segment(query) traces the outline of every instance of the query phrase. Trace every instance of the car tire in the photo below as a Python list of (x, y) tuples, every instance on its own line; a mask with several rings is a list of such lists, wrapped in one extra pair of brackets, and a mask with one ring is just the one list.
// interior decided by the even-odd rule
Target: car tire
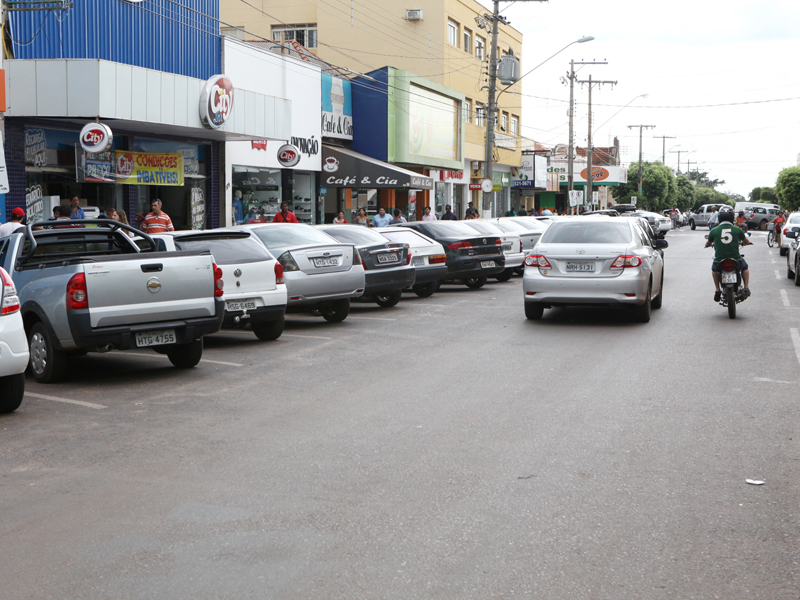
[(690, 228), (691, 230), (695, 230), (696, 229), (696, 225), (694, 220), (691, 220), (689, 224), (690, 224)]
[(342, 322), (348, 315), (350, 311), (350, 299), (342, 299), (327, 303), (326, 305), (320, 307), (319, 310), (322, 316), (326, 321), (334, 323)]
[(496, 275), (495, 278), (498, 282), (505, 282), (511, 279), (514, 273), (514, 268), (507, 268), (502, 272)]
[(413, 292), (420, 298), (426, 298), (431, 296), (438, 290), (439, 286), (439, 282), (437, 281), (427, 283), (423, 284), (415, 284), (412, 288)]
[(786, 248), (779, 248), (779, 255), (782, 256), (787, 256), (788, 254), (788, 249)]
[(654, 309), (661, 309), (663, 302), (663, 283), (664, 277), (662, 272), (661, 280), (660, 284), (659, 293), (652, 301), (651, 308)]
[(279, 319), (256, 322), (252, 324), (253, 331), (258, 339), (262, 341), (272, 341), (278, 339), (283, 333), (285, 323), (284, 316)]
[(651, 317), (652, 304), (651, 300), (652, 288), (652, 282), (648, 287), (645, 302), (641, 305), (633, 307), (633, 317), (637, 322), (646, 323), (650, 321)]
[(68, 365), (68, 354), (55, 347), (52, 336), (47, 327), (42, 322), (36, 322), (30, 330), (28, 341), (30, 356), (29, 369), (34, 378), (40, 383), (51, 383), (60, 381), (66, 376)]
[(484, 286), (487, 281), (487, 277), (474, 277), (472, 278), (467, 278), (463, 280), (464, 284), (471, 289), (478, 289)]
[(795, 268), (794, 273), (794, 285), (800, 287), (800, 252), (796, 256)]
[(202, 337), (189, 343), (173, 345), (167, 352), (167, 356), (174, 367), (182, 369), (191, 368), (195, 367), (201, 361), (203, 350), (203, 341)]
[(0, 378), (0, 414), (4, 414), (12, 412), (18, 408), (21, 404), (23, 399), (25, 387), (25, 376), (23, 372), (19, 374), (13, 375)]
[(543, 317), (544, 308), (542, 304), (537, 302), (524, 302), (525, 311), (525, 315), (527, 319), (532, 320), (539, 320)]
[(389, 308), (393, 307), (398, 304), (402, 296), (402, 291), (396, 291), (386, 294), (375, 294), (374, 297), (375, 302), (381, 307), (385, 308)]
[(514, 273), (520, 276), (523, 276), (524, 274), (524, 264), (523, 266), (515, 267), (514, 269)]
[(788, 254), (787, 256), (787, 279), (794, 279), (795, 277), (795, 272), (792, 268), (790, 264)]

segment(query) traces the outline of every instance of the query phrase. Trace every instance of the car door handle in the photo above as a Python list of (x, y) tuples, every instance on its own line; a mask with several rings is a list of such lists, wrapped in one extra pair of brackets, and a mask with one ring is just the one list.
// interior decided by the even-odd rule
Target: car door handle
[(163, 269), (163, 264), (159, 263), (153, 263), (151, 264), (142, 264), (141, 267), (142, 272), (146, 273), (161, 272)]

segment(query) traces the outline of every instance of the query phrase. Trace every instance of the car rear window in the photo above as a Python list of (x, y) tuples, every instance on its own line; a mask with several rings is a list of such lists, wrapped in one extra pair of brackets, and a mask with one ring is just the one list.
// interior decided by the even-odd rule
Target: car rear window
[[(135, 249), (128, 244), (122, 243), (118, 235), (108, 230), (102, 230), (98, 228), (70, 228), (70, 233), (48, 233), (35, 235), (37, 245), (33, 258), (50, 258), (116, 254), (135, 253)], [(27, 253), (31, 243), (26, 239), (23, 249), (23, 253)]]
[(498, 227), (503, 231), (507, 233), (518, 233), (522, 232), (527, 233), (529, 230), (523, 226), (513, 221), (509, 220), (498, 219), (496, 222)]
[(800, 223), (800, 214), (793, 214), (789, 216), (788, 223), (792, 224), (799, 223)]
[(271, 254), (257, 241), (248, 234), (242, 235), (230, 234), (226, 235), (217, 234), (213, 235), (194, 235), (175, 239), (175, 245), (177, 250), (210, 250), (216, 263), (223, 265), (257, 262), (272, 259)]
[(540, 232), (545, 230), (549, 226), (537, 220), (525, 218), (520, 218), (512, 221), (529, 230), (534, 231)]
[(412, 246), (429, 245), (433, 245), (436, 243), (429, 238), (412, 230), (405, 228), (381, 228), (380, 235), (392, 242), (399, 243), (406, 243)]
[(321, 228), (322, 231), (342, 242), (360, 245), (380, 243), (385, 243), (385, 239), (380, 234), (360, 225), (336, 225), (334, 226)]
[(540, 240), (542, 244), (553, 243), (581, 243), (585, 244), (596, 243), (631, 243), (632, 235), (630, 225), (625, 222), (588, 222), (582, 221), (572, 222), (557, 222), (550, 226)]
[(471, 220), (466, 224), (470, 227), (475, 229), (480, 233), (487, 235), (494, 235), (492, 236), (502, 235), (503, 231), (493, 224), (485, 221)]
[(468, 225), (462, 222), (445, 221), (433, 222), (429, 221), (424, 223), (423, 227), (438, 236), (446, 237), (453, 236), (457, 237), (466, 236), (470, 236), (474, 237), (477, 231)]
[(293, 245), (314, 244), (325, 244), (338, 243), (336, 239), (324, 232), (310, 226), (286, 224), (286, 225), (269, 226), (253, 228), (252, 230), (256, 235), (269, 249), (274, 248), (280, 248)]

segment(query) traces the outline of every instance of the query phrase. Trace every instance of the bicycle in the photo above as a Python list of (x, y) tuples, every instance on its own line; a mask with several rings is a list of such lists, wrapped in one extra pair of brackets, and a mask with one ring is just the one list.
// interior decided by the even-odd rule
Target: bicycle
[(779, 229), (776, 230), (775, 223), (768, 223), (767, 226), (768, 230), (767, 243), (771, 249), (775, 244), (779, 244)]

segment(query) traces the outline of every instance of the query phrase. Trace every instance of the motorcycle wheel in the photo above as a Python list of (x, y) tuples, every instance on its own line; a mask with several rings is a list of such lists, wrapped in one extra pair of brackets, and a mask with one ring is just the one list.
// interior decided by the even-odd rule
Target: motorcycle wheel
[(726, 299), (728, 311), (728, 315), (730, 319), (736, 319), (736, 304), (735, 291), (733, 286), (726, 287)]

